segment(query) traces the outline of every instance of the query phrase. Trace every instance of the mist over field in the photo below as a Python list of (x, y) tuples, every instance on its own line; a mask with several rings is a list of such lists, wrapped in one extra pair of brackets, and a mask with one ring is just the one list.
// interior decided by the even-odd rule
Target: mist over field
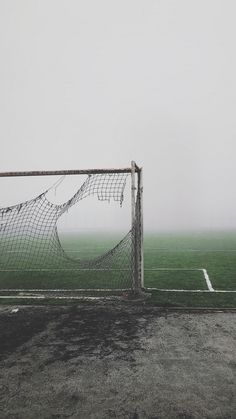
[[(233, 0), (201, 0), (196, 2), (185, 0), (122, 0), (118, 2), (107, 0), (70, 1), (58, 0), (26, 1), (0, 0), (0, 171), (40, 170), (127, 167), (132, 159), (144, 168), (144, 219), (146, 231), (229, 230), (236, 230), (236, 172), (235, 168), (236, 136), (236, 121), (235, 117), (236, 95), (235, 21), (236, 5)], [(128, 183), (123, 213), (118, 205), (99, 203), (89, 200), (71, 210), (63, 224), (64, 229), (87, 229), (128, 230), (130, 221), (129, 188)], [(0, 208), (32, 198), (52, 185), (58, 178), (0, 179)], [(59, 202), (69, 198), (81, 184), (79, 176), (64, 181), (52, 196)]]

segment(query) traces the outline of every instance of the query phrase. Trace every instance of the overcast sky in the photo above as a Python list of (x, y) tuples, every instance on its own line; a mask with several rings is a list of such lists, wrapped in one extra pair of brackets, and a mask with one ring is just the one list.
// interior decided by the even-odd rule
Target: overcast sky
[[(128, 166), (132, 159), (144, 168), (144, 192), (145, 226), (147, 230), (206, 229), (236, 229), (236, 174), (235, 163), (236, 141), (236, 60), (235, 51), (236, 29), (236, 4), (233, 0), (35, 0), (0, 0), (0, 171), (118, 167)], [(9, 190), (9, 184), (1, 181), (1, 207), (7, 194), (16, 193)]]

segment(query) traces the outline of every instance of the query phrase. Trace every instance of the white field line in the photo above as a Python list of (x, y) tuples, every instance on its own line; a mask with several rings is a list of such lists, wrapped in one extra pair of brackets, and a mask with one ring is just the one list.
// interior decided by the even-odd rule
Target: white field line
[[(198, 289), (194, 290), (178, 289), (164, 289), (152, 287), (153, 288), (145, 288), (148, 290), (153, 290), (167, 292), (205, 292), (228, 293), (232, 293), (236, 292), (235, 290), (215, 290), (213, 287), (206, 269), (202, 268), (149, 268), (144, 271), (202, 271), (205, 279), (208, 290), (202, 290)], [(2, 289), (1, 292), (63, 292), (86, 292), (99, 291), (103, 292), (107, 291), (108, 292), (127, 291), (130, 289), (50, 289), (46, 290), (42, 289)], [(109, 271), (109, 269), (75, 269), (43, 269), (21, 270), (0, 270), (0, 272), (6, 272), (32, 271), (77, 271)], [(129, 269), (112, 269), (112, 271), (126, 271)]]
[[(25, 299), (23, 298), (30, 299), (28, 298), (37, 299), (44, 299), (48, 298), (59, 299), (89, 299), (94, 300), (104, 298), (108, 300), (109, 296), (102, 297), (70, 296), (49, 296), (43, 295), (45, 296), (23, 295), (7, 295), (9, 296), (4, 295), (4, 296), (0, 295), (0, 300), (1, 298), (5, 299), (10, 298)], [(147, 287), (149, 288), (144, 288), (149, 291), (173, 292), (196, 293), (211, 293), (211, 291), (207, 290), (195, 290), (167, 289), (151, 288)], [(62, 292), (63, 290), (36, 290), (38, 289), (30, 290), (14, 290), (8, 289), (10, 290), (4, 290), (4, 289), (0, 291), (9, 291), (7, 292), (16, 291), (23, 291), (28, 292), (32, 291), (34, 292), (39, 291), (43, 292), (47, 291), (54, 292)], [(236, 291), (236, 290), (214, 290), (215, 293), (235, 293)], [(79, 291), (77, 290), (71, 290), (68, 289), (63, 291), (69, 292), (72, 291)], [(119, 289), (121, 290), (117, 290), (118, 291), (130, 291), (130, 289), (123, 290)], [(84, 289), (80, 291), (88, 291), (90, 290), (84, 290)], [(97, 291), (93, 289), (90, 291)], [(109, 290), (105, 289), (104, 291), (109, 291)], [(98, 291), (102, 291), (104, 290), (96, 290)], [(111, 291), (115, 291), (115, 290), (110, 290)], [(114, 297), (115, 296), (111, 297), (113, 299)]]
[(174, 253), (183, 252), (202, 252), (200, 253), (209, 252), (236, 252), (236, 249), (199, 249), (174, 249), (156, 248), (145, 248), (144, 251), (154, 251), (171, 252), (176, 252)]
[[(215, 291), (213, 287), (206, 269), (202, 268), (180, 268), (153, 268), (149, 269), (145, 269), (148, 271), (187, 271), (202, 271), (205, 279), (208, 290), (208, 291), (213, 292)], [(179, 291), (187, 292), (187, 290), (181, 290)], [(196, 292), (200, 292), (200, 290), (196, 290)], [(171, 290), (174, 291), (178, 291), (176, 290)], [(194, 290), (191, 291), (194, 292)], [(159, 290), (161, 290), (160, 288)], [(168, 291), (167, 289), (166, 291)]]
[(57, 268), (47, 268), (39, 269), (35, 268), (37, 269), (0, 269), (0, 272), (43, 272), (47, 271), (46, 272), (71, 271), (130, 271), (130, 269), (121, 269), (115, 268), (111, 269), (91, 268), (93, 269), (87, 268), (61, 268), (63, 269)]
[[(75, 296), (53, 296), (52, 298), (54, 299), (78, 300), (99, 300), (103, 299), (110, 300), (114, 300), (115, 296), (110, 297), (108, 296), (93, 297)], [(20, 296), (11, 295), (9, 296), (0, 296), (1, 299), (7, 299), (11, 298), (18, 299), (39, 299), (44, 300), (42, 299), (47, 299), (51, 298), (51, 297), (47, 296), (28, 296), (30, 295)]]
[(159, 270), (168, 271), (199, 271), (203, 272), (204, 277), (206, 281), (207, 286), (209, 291), (213, 292), (214, 290), (211, 283), (209, 276), (206, 269), (202, 268), (153, 268), (149, 269), (145, 269), (148, 271), (161, 271)]
[[(149, 288), (149, 287), (145, 289), (148, 290), (152, 290), (166, 292), (176, 292), (193, 293), (210, 293), (213, 291), (207, 290), (203, 290), (197, 289), (193, 290), (179, 289), (167, 289), (153, 288)], [(214, 290), (213, 292), (216, 293), (235, 293), (236, 291), (236, 290)]]
[(78, 289), (80, 288), (74, 289), (11, 289), (7, 288), (9, 289), (1, 289), (0, 292), (91, 292), (95, 291), (94, 292), (100, 291), (98, 292), (113, 292), (128, 291), (132, 290), (130, 288), (116, 289), (110, 289), (106, 288), (102, 289), (103, 288), (84, 289), (86, 288)]
[(214, 292), (214, 290), (212, 286), (212, 284), (210, 280), (209, 276), (206, 269), (202, 269), (204, 277), (206, 281), (207, 286), (209, 290), (209, 291)]
[[(115, 268), (111, 269), (99, 268), (91, 268), (93, 269), (87, 268), (41, 268), (43, 269), (38, 268), (34, 268), (32, 269), (0, 269), (0, 272), (27, 272), (52, 271), (50, 272), (59, 271), (129, 271), (129, 269), (121, 269)], [(148, 268), (143, 270), (147, 271), (202, 271), (202, 269), (181, 268)]]
[(149, 271), (173, 271), (171, 270), (176, 271), (202, 271), (202, 269), (200, 268), (148, 268), (144, 270)]

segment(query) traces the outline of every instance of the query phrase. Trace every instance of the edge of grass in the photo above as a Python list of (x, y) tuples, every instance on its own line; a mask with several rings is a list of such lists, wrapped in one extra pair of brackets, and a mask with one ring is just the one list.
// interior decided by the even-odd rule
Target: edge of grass
[[(225, 293), (227, 294), (219, 293), (181, 293), (179, 292), (149, 291), (144, 298), (140, 298), (137, 300), (121, 299), (122, 303), (130, 304), (134, 303), (142, 305), (144, 304), (150, 306), (164, 308), (189, 309), (193, 308), (194, 309), (236, 309), (236, 293)], [(90, 304), (95, 306), (97, 302), (102, 301), (108, 304), (115, 301), (115, 299), (99, 300), (92, 301), (85, 298), (80, 300), (71, 298), (70, 300), (66, 299), (56, 299), (50, 296), (43, 299), (26, 298), (18, 299), (13, 296), (8, 298), (0, 298), (0, 305), (25, 305), (46, 306), (44, 305), (60, 306), (64, 305), (68, 306), (85, 304)]]

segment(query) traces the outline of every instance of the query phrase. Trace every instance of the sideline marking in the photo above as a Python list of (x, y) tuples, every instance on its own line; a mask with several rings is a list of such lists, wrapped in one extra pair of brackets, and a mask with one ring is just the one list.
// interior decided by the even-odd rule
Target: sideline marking
[[(5, 296), (0, 295), (0, 299), (50, 299), (54, 299), (81, 300), (79, 299), (88, 300), (95, 300), (104, 299), (108, 300), (109, 299), (114, 300), (115, 298), (119, 299), (123, 296), (102, 296), (98, 297), (82, 296), (61, 296), (39, 295), (3, 295)], [(195, 293), (211, 293), (211, 291), (207, 290), (191, 290), (169, 289), (147, 288), (145, 289), (150, 291), (173, 292)], [(214, 293), (235, 293), (236, 291), (236, 290), (232, 291), (228, 290), (214, 290)], [(11, 291), (13, 290), (8, 290)]]
[(49, 272), (68, 271), (130, 271), (130, 269), (121, 269), (115, 268), (111, 269), (107, 268), (101, 269), (103, 268), (41, 268), (36, 268), (34, 269), (0, 269), (0, 272), (46, 272), (44, 271)]
[(144, 270), (149, 271), (155, 271), (160, 270), (173, 271), (171, 270), (176, 271), (202, 271), (202, 268), (148, 268)]
[(113, 300), (119, 297), (114, 296), (111, 297), (107, 296), (93, 297), (77, 296), (52, 296), (54, 297), (46, 296), (28, 296), (30, 295), (22, 296), (16, 296), (12, 295), (8, 296), (1, 296), (0, 294), (0, 299), (7, 299), (11, 298), (16, 299), (48, 299), (53, 298), (51, 299), (56, 299), (79, 300), (83, 299), (84, 300), (99, 300), (104, 299), (109, 300)]
[(73, 289), (1, 289), (0, 292), (90, 292), (95, 291), (95, 292), (99, 291), (104, 292), (112, 292), (129, 291), (132, 289), (131, 288), (111, 289), (105, 288), (107, 289), (94, 289), (96, 288), (90, 289), (84, 289), (86, 288), (80, 289), (75, 289), (77, 288)]
[[(200, 289), (195, 290), (177, 289), (168, 289), (150, 288), (146, 288), (146, 290), (150, 290), (165, 292), (174, 292), (197, 293), (210, 293), (213, 291), (207, 290), (198, 290)], [(236, 291), (236, 290), (214, 290), (213, 292), (216, 293), (235, 293)]]
[(173, 252), (177, 253), (180, 252), (199, 252), (203, 253), (208, 252), (236, 252), (236, 249), (174, 249), (156, 248), (145, 248), (144, 251), (153, 251), (170, 252), (170, 253)]

